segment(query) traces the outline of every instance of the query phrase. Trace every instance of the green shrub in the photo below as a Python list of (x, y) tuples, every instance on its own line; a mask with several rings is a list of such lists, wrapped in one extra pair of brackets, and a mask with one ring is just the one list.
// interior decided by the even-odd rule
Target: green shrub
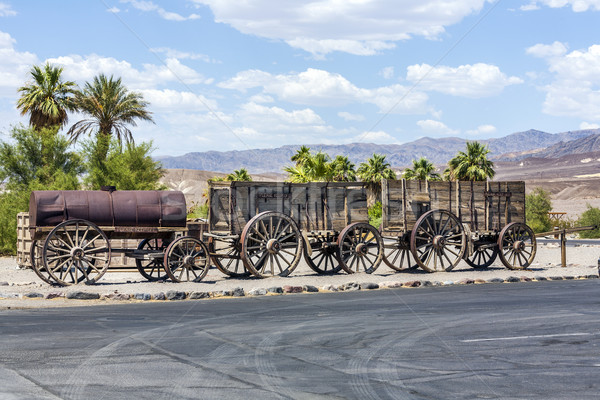
[(530, 194), (526, 196), (526, 205), (525, 210), (526, 218), (526, 222), (536, 233), (545, 232), (552, 230), (552, 224), (548, 216), (548, 212), (552, 210), (552, 206), (549, 192), (543, 190), (542, 188), (538, 187)]
[(196, 218), (206, 219), (208, 216), (208, 208), (209, 208), (207, 203), (201, 204), (196, 203), (198, 202), (193, 202), (191, 206), (189, 207), (187, 217), (189, 219), (198, 219)]
[(585, 238), (600, 238), (600, 209), (587, 204), (587, 210), (582, 213), (578, 221), (578, 226), (597, 226), (598, 228), (588, 231), (582, 231), (579, 233), (580, 237)]
[(381, 202), (377, 201), (373, 206), (369, 207), (368, 212), (369, 220), (369, 224), (379, 229), (380, 226), (382, 222), (382, 206)]

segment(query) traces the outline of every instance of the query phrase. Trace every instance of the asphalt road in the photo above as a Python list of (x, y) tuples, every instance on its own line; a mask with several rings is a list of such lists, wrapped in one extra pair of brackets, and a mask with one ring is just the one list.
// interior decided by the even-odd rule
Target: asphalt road
[(412, 289), (310, 294), (184, 302), (147, 303), (75, 308), (0, 311), (0, 399), (73, 399), (171, 399), (280, 398), (311, 399), (328, 398), (389, 399), (597, 399), (599, 395), (600, 349), (600, 280), (486, 285), (468, 285)]

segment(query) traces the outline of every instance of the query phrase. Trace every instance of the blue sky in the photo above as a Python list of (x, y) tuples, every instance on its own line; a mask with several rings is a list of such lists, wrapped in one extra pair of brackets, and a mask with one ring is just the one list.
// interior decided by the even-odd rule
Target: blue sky
[[(180, 155), (191, 151), (226, 150), (278, 147), (285, 144), (406, 143), (424, 136), (439, 137), (457, 136), (472, 140), (498, 137), (532, 128), (554, 133), (600, 126), (600, 0), (454, 0), (321, 0), (307, 1), (285, 0), (174, 0), (170, 1), (106, 0), (0, 0), (0, 130), (5, 138), (12, 125), (28, 122), (16, 111), (17, 88), (26, 82), (32, 65), (48, 62), (64, 67), (64, 78), (82, 85), (100, 73), (121, 77), (128, 88), (141, 93), (150, 104), (156, 124), (142, 123), (132, 129), (136, 141), (154, 140), (155, 155)], [(83, 116), (71, 115), (71, 124)]]

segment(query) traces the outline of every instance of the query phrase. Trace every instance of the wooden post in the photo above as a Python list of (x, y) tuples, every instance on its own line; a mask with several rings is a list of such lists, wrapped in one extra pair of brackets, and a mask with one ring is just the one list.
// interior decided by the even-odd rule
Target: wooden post
[(567, 266), (566, 263), (566, 232), (564, 228), (561, 233), (561, 265), (562, 267), (566, 267)]

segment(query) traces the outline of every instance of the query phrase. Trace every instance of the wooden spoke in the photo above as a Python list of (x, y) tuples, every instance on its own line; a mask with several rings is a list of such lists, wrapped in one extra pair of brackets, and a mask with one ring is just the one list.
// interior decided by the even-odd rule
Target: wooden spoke
[[(67, 220), (54, 228), (48, 235), (41, 249), (41, 256), (36, 256), (43, 266), (43, 270), (38, 266), (38, 272), (47, 275), (48, 279), (62, 285), (71, 285), (84, 281), (89, 284), (97, 282), (107, 270), (110, 263), (110, 244), (107, 236), (93, 223), (83, 220)], [(90, 233), (95, 237), (92, 241), (87, 240)]]
[(187, 236), (176, 239), (168, 245), (164, 253), (163, 264), (166, 273), (173, 282), (192, 281), (197, 282), (202, 280), (206, 275), (210, 267), (209, 258), (210, 260), (208, 247), (200, 240), (190, 236)]
[(475, 247), (473, 253), (470, 257), (465, 257), (465, 260), (468, 265), (475, 269), (483, 269), (488, 267), (493, 264), (496, 259), (498, 255), (498, 247), (496, 243), (483, 241), (476, 241), (474, 244)]
[(245, 226), (239, 239), (240, 247), (239, 255), (246, 269), (255, 276), (262, 278), (275, 275), (282, 276), (287, 276), (296, 268), (302, 255), (303, 243), (302, 237), (296, 223), (290, 217), (280, 213), (270, 211), (261, 213), (252, 218)]
[(340, 267), (348, 273), (362, 272), (371, 273), (377, 269), (383, 258), (384, 249), (383, 240), (378, 230), (372, 226), (366, 223), (353, 223), (344, 228), (340, 234), (337, 241), (337, 257)]
[(145, 239), (140, 242), (137, 249), (145, 253), (147, 253), (146, 258), (142, 259), (135, 258), (136, 266), (141, 275), (149, 281), (168, 280), (168, 275), (164, 268), (164, 251), (166, 250), (168, 243), (166, 240), (157, 238), (152, 238), (150, 239)]
[(499, 235), (497, 245), (500, 250), (499, 256), (503, 264), (509, 269), (514, 270), (525, 269), (530, 266), (534, 259), (536, 254), (536, 239), (534, 234), (530, 227), (522, 223), (515, 222), (507, 225), (503, 228)]
[[(239, 238), (233, 238), (221, 239), (214, 237), (210, 237), (209, 240), (208, 245), (212, 261), (217, 268), (223, 273), (231, 277), (246, 277), (250, 275), (250, 272), (246, 269), (240, 256), (241, 248), (241, 244)], [(262, 240), (252, 237), (252, 245), (248, 247), (250, 252), (254, 252), (258, 250), (262, 247)]]
[[(338, 245), (336, 240), (336, 236), (333, 232), (328, 234), (311, 237), (308, 241), (304, 243), (304, 257), (309, 267), (318, 274), (334, 274), (340, 271), (341, 267), (336, 256)], [(309, 255), (309, 247), (311, 251)]]
[(401, 271), (410, 270), (418, 268), (418, 265), (412, 258), (408, 241), (403, 239), (402, 237), (389, 238), (383, 237), (383, 262), (395, 271)]
[(410, 249), (417, 265), (427, 272), (442, 271), (451, 271), (460, 261), (464, 253), (466, 246), (466, 240), (461, 223), (452, 213), (444, 210), (432, 210), (422, 215), (415, 224), (411, 233), (410, 240)]

